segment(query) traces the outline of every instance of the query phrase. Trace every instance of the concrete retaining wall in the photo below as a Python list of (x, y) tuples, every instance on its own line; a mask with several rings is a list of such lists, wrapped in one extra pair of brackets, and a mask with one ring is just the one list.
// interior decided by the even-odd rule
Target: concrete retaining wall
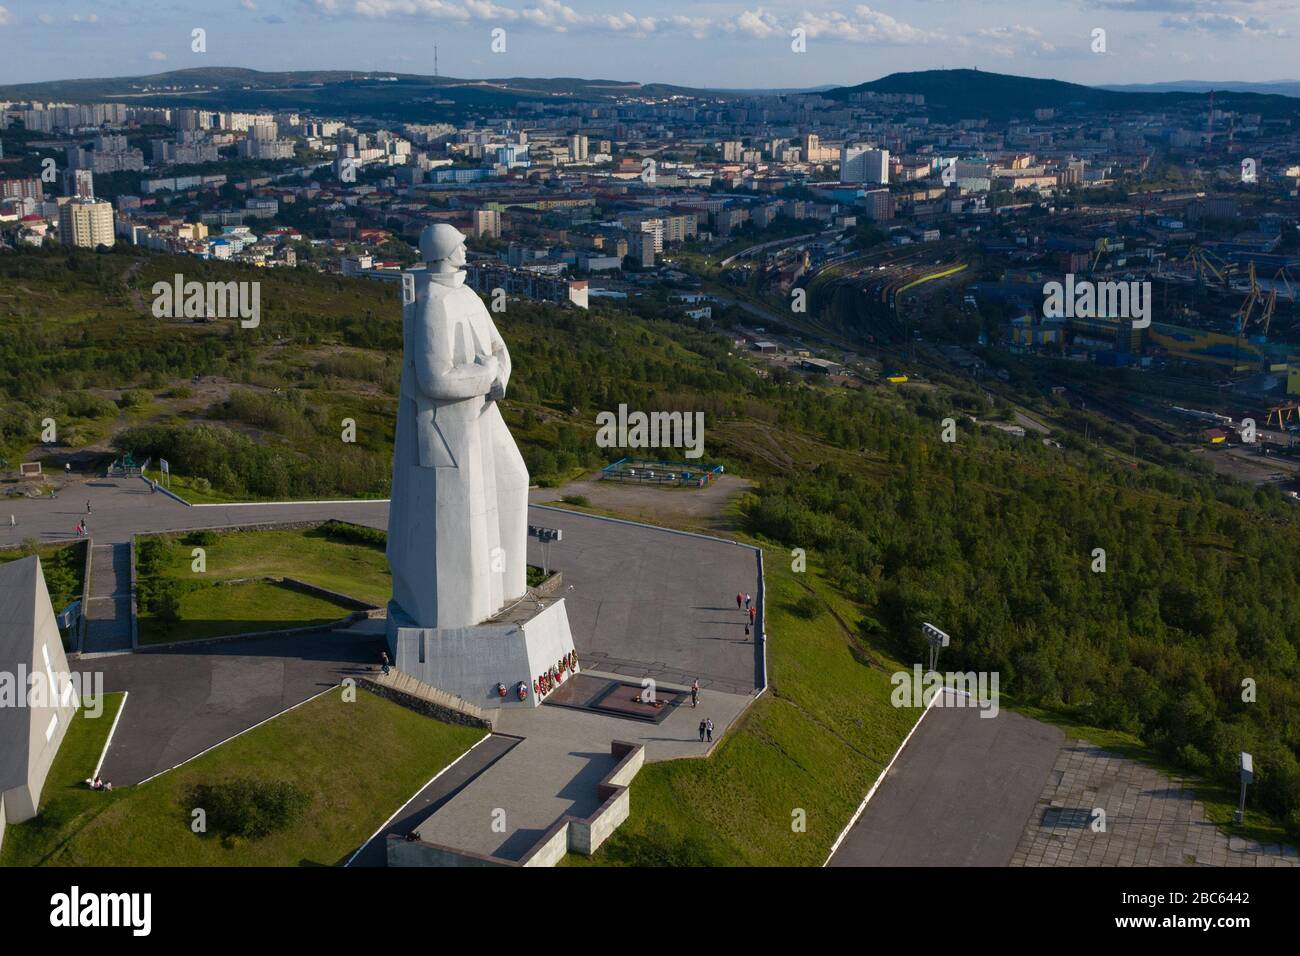
[(131, 647), (134, 652), (139, 646), (139, 634), (138, 609), (136, 541), (137, 535), (132, 534), (130, 541), (129, 568), (130, 604)]
[(387, 839), (387, 866), (392, 867), (510, 867), (518, 865), (514, 861), (463, 851), (415, 840), (409, 840), (397, 835), (389, 835)]
[(88, 627), (88, 615), (91, 586), (93, 540), (88, 536), (85, 540), (85, 554), (83, 574), (83, 584), (76, 647), (78, 654), (83, 649)]
[(561, 591), (563, 583), (563, 572), (555, 571), (532, 590), (535, 595), (539, 597), (549, 597), (553, 596)]
[(566, 817), (559, 821), (546, 831), (517, 864), (522, 867), (555, 867), (569, 851), (569, 838), (572, 832), (571, 818)]
[(486, 712), (456, 696), (423, 683), (408, 675), (396, 670), (390, 670), (390, 674), (359, 678), (358, 683), (373, 693), (427, 716), (446, 722), (471, 726), (491, 730), (494, 724)]

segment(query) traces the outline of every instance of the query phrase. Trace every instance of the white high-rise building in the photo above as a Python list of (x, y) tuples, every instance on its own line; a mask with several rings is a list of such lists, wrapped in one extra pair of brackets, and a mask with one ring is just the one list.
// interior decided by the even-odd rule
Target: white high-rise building
[(571, 161), (583, 161), (588, 159), (589, 152), (588, 137), (581, 134), (575, 134), (570, 136), (568, 141), (569, 147), (569, 153)]
[(851, 183), (887, 184), (889, 179), (889, 151), (860, 144), (846, 144), (840, 150), (840, 182)]

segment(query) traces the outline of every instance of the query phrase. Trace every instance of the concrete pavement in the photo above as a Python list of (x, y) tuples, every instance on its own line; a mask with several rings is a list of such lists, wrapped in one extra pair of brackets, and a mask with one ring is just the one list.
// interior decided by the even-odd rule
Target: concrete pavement
[(935, 706), (926, 714), (854, 826), (827, 865), (834, 866), (1005, 866), (1009, 863), (1065, 736), (1058, 728), (1001, 709), (995, 718), (983, 718), (978, 707)]
[[(518, 860), (555, 821), (566, 814), (586, 817), (600, 805), (595, 786), (616, 763), (609, 746), (611, 739), (644, 744), (647, 762), (706, 756), (749, 704), (751, 697), (713, 690), (702, 693), (700, 707), (677, 706), (661, 725), (546, 704), (532, 711), (505, 710), (498, 719), (496, 731), (526, 738), (418, 827), (420, 839), (433, 843)], [(707, 716), (714, 721), (713, 745), (699, 742), (698, 723)]]
[(416, 829), (429, 817), (462, 791), (465, 787), (521, 742), (519, 738), (498, 734), (491, 734), (441, 773), (418, 793), (377, 833), (368, 841), (347, 865), (354, 867), (383, 867), (387, 865), (387, 839), (389, 835), (405, 835)]

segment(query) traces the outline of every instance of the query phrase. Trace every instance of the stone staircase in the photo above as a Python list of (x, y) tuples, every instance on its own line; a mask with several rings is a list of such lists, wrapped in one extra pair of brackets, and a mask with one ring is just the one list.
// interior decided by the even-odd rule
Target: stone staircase
[(82, 654), (126, 652), (132, 649), (131, 626), (130, 543), (93, 546), (88, 607), (84, 609), (86, 620), (86, 633)]

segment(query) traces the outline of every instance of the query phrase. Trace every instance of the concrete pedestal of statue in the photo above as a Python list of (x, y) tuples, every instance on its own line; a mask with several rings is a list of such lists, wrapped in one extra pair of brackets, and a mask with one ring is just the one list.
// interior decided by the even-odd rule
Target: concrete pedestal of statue
[(537, 706), (543, 698), (538, 679), (573, 657), (574, 647), (563, 599), (537, 598), (526, 586), (528, 472), (496, 403), (504, 397), (511, 371), (510, 355), (484, 303), (464, 282), (464, 236), (447, 224), (427, 227), (419, 241), (426, 268), (404, 275), (403, 351), (387, 548), (394, 594), (388, 606), (387, 636), (393, 664), (400, 670), (479, 706)]

